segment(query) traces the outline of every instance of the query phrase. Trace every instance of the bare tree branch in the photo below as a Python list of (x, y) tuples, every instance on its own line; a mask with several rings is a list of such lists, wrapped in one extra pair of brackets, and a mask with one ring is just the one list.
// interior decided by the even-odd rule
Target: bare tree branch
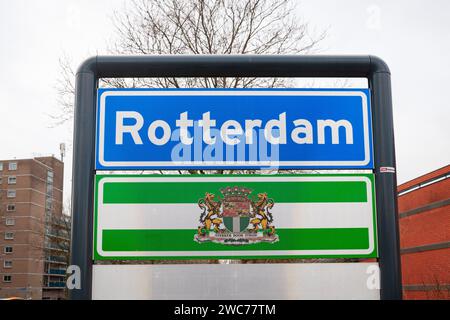
[[(301, 20), (296, 13), (296, 2), (292, 0), (132, 0), (130, 6), (119, 12), (115, 12), (112, 18), (115, 39), (107, 51), (112, 54), (233, 54), (305, 54), (317, 49), (318, 45), (326, 36), (326, 31), (320, 33), (312, 32), (307, 23)], [(101, 86), (122, 88), (126, 87), (181, 88), (185, 87), (212, 88), (286, 87), (291, 86), (290, 80), (274, 78), (225, 78), (146, 78), (124, 79), (102, 79)], [(61, 125), (73, 118), (74, 82), (74, 73), (69, 59), (63, 57), (60, 61), (61, 76), (57, 84), (58, 102), (61, 112), (51, 116), (54, 125)]]

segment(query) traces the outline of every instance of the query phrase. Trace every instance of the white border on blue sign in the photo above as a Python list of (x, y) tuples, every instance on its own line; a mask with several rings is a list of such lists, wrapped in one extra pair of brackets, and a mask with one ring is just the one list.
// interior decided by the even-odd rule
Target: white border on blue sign
[[(302, 91), (288, 90), (205, 90), (201, 89), (197, 90), (136, 90), (115, 90), (102, 92), (99, 101), (98, 142), (98, 148), (97, 152), (98, 162), (102, 167), (97, 169), (120, 168), (147, 168), (149, 169), (158, 167), (171, 168), (184, 168), (207, 167), (215, 168), (226, 167), (241, 167), (246, 168), (263, 167), (333, 167), (338, 166), (349, 167), (361, 167), (366, 166), (371, 162), (369, 122), (369, 106), (367, 96), (364, 92), (347, 90), (343, 91), (301, 90)], [(362, 104), (364, 143), (364, 160), (348, 161), (232, 161), (234, 162), (226, 161), (108, 161), (104, 159), (104, 139), (106, 99), (109, 96), (216, 96), (220, 95), (261, 96), (348, 96), (356, 96), (362, 98)]]

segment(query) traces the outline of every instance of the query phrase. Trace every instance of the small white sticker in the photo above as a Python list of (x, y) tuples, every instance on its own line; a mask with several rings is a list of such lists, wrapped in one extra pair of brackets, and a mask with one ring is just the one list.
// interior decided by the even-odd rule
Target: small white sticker
[(380, 167), (379, 171), (381, 172), (379, 173), (395, 173), (396, 171), (397, 170), (393, 167)]

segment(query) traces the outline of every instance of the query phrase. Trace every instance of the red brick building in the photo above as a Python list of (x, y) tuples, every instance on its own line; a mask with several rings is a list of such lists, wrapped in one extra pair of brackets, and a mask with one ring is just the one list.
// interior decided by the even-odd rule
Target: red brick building
[(398, 187), (399, 197), (398, 196), (402, 265), (403, 289), (404, 299), (450, 299), (450, 165), (444, 167), (419, 177), (403, 184)]

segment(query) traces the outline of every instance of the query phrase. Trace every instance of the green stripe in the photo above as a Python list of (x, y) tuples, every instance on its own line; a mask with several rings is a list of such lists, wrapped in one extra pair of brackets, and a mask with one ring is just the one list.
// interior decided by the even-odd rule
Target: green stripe
[(369, 246), (369, 232), (367, 228), (331, 228), (321, 229), (277, 229), (277, 233), (279, 237), (279, 241), (275, 243), (261, 243), (245, 245), (233, 246), (208, 242), (206, 243), (198, 243), (194, 241), (195, 229), (165, 230), (103, 230), (102, 247), (104, 251), (221, 251), (252, 250), (334, 250), (367, 249)]
[(247, 187), (253, 190), (252, 196), (254, 197), (258, 193), (267, 192), (268, 196), (276, 202), (290, 203), (309, 202), (367, 202), (367, 196), (366, 183), (363, 181), (325, 181), (303, 182), (239, 182), (237, 177), (235, 182), (124, 182), (106, 182), (104, 186), (103, 203), (131, 203), (135, 204), (156, 203), (196, 203), (201, 198), (203, 198), (206, 192), (213, 193), (217, 196), (221, 196), (220, 189), (231, 186)]

